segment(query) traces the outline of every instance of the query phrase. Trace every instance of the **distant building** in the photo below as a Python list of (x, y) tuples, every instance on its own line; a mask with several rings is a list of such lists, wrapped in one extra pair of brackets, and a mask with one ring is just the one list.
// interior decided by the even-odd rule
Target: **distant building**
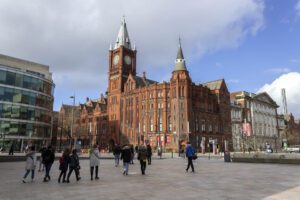
[(243, 121), (243, 109), (240, 104), (239, 105), (236, 101), (232, 101), (231, 106), (231, 115), (232, 131), (232, 135), (233, 147), (234, 151), (243, 151), (244, 144), (243, 142), (244, 136), (242, 127)]
[(280, 147), (279, 135), (277, 117), (277, 110), (278, 106), (274, 100), (265, 92), (257, 94), (250, 93), (243, 91), (239, 92), (231, 93), (231, 100), (236, 102), (240, 105), (243, 110), (242, 115), (243, 120), (242, 125), (243, 143), (247, 151), (250, 147), (250, 149), (255, 150), (262, 150), (265, 148), (265, 144), (268, 143), (275, 149)]
[(288, 116), (280, 115), (278, 116), (279, 128), (279, 133), (281, 141), (281, 145), (284, 149), (284, 143), (288, 144), (287, 145), (287, 146), (291, 146), (300, 145), (300, 122), (294, 119), (294, 117), (292, 114), (286, 115)]
[(23, 150), (26, 145), (34, 144), (38, 147), (49, 142), (50, 144), (51, 134), (52, 113), (53, 107), (53, 98), (54, 84), (52, 79), (52, 75), (49, 71), (49, 66), (44, 65), (24, 60), (3, 55), (0, 55), (0, 136), (2, 137), (3, 143), (7, 146), (14, 141), (16, 150)]
[[(77, 124), (78, 121), (80, 117), (80, 111), (78, 106), (74, 106), (70, 105), (62, 104), (58, 116), (57, 140), (56, 145), (56, 149), (61, 150), (62, 150), (67, 147), (70, 147), (71, 143), (73, 146), (74, 139), (78, 134), (76, 130), (78, 125)], [(71, 134), (71, 129), (73, 123), (73, 133), (73, 137)]]

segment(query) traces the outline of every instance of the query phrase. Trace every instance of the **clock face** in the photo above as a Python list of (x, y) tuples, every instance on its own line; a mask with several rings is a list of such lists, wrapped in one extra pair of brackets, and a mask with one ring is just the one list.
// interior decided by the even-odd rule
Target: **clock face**
[(113, 64), (116, 65), (119, 63), (119, 55), (115, 55), (113, 58)]
[(127, 65), (130, 65), (131, 63), (131, 57), (130, 56), (126, 56), (125, 55), (124, 60)]

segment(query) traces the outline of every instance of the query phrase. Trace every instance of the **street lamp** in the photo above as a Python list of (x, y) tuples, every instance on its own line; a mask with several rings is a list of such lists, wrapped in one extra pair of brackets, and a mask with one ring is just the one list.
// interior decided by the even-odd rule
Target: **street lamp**
[[(71, 138), (73, 138), (73, 128), (74, 118), (74, 114), (75, 100), (75, 95), (69, 97), (72, 99), (73, 99), (72, 114), (71, 129)], [(76, 141), (77, 143), (76, 139), (77, 139), (74, 135), (74, 148), (76, 148)], [(72, 148), (72, 143), (71, 145), (72, 140), (70, 140), (70, 145)]]

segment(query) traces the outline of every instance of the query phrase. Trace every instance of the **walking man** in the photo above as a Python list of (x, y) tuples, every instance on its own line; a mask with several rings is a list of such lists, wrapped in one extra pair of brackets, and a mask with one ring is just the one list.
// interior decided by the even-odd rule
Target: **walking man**
[(147, 155), (148, 165), (151, 165), (152, 149), (150, 145), (151, 144), (148, 144), (147, 147)]
[(93, 145), (93, 150), (91, 150), (90, 155), (90, 170), (91, 180), (93, 180), (93, 176), (94, 170), (95, 168), (95, 178), (96, 180), (99, 179), (98, 175), (99, 165), (100, 153), (98, 147), (97, 149), (97, 145)]
[(186, 156), (188, 159), (188, 164), (186, 170), (187, 173), (190, 166), (191, 166), (192, 171), (194, 174), (195, 170), (194, 172), (193, 160), (193, 156), (195, 156), (195, 151), (193, 147), (191, 146), (190, 142), (187, 142), (186, 151)]
[(54, 161), (55, 157), (53, 150), (51, 146), (48, 146), (48, 147), (44, 154), (43, 163), (45, 165), (46, 173), (45, 171), (45, 176), (43, 181), (45, 182), (49, 182), (47, 181), (51, 180), (50, 173), (51, 168)]
[(119, 161), (121, 152), (121, 148), (117, 143), (115, 147), (114, 146), (113, 154), (115, 158), (115, 167), (119, 166)]
[(141, 145), (140, 147), (139, 145), (138, 152), (138, 158), (140, 162), (142, 175), (145, 175), (146, 164), (147, 156), (147, 149), (145, 145)]
[(14, 155), (14, 143), (13, 141), (10, 147), (9, 154), (10, 155)]
[(128, 175), (129, 165), (129, 164), (131, 160), (131, 151), (129, 146), (127, 145), (125, 145), (122, 150), (121, 153), (121, 159), (123, 159), (123, 175)]
[(73, 149), (72, 151), (72, 155), (70, 157), (69, 172), (67, 178), (67, 183), (69, 183), (69, 179), (73, 171), (75, 171), (76, 180), (78, 181), (82, 178), (79, 177), (80, 164), (79, 163), (79, 157), (78, 157), (76, 149)]

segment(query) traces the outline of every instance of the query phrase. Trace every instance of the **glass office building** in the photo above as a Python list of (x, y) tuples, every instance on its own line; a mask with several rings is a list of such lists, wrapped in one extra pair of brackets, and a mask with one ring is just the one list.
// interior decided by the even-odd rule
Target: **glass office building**
[(38, 148), (51, 139), (51, 135), (53, 103), (54, 84), (52, 79), (52, 75), (49, 71), (49, 67), (45, 65), (35, 63), (3, 55), (0, 54), (0, 138), (1, 136), (0, 146), (4, 146), (7, 150), (14, 143), (15, 150), (22, 151), (28, 144), (35, 144)]

